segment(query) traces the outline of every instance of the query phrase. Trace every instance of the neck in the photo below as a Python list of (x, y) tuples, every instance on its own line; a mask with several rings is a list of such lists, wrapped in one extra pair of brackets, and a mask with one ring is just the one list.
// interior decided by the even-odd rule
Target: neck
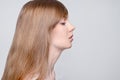
[(49, 57), (48, 61), (49, 65), (49, 70), (48, 75), (53, 75), (55, 78), (54, 66), (60, 55), (62, 51), (62, 50), (59, 49), (53, 46), (50, 46), (49, 51)]

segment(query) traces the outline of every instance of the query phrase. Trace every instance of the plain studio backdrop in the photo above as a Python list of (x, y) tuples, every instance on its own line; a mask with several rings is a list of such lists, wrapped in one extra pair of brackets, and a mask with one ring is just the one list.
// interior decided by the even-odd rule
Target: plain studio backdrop
[[(68, 8), (69, 12), (69, 19), (70, 21), (76, 28), (74, 32), (74, 36), (73, 47), (70, 49), (64, 51), (56, 64), (55, 68), (56, 72), (56, 80), (120, 80), (120, 0), (59, 0)], [(30, 0), (10, 0), (12, 1), (7, 0), (4, 0), (0, 1), (0, 78), (1, 78), (5, 65), (5, 64), (9, 49), (11, 45), (13, 37), (15, 30), (17, 18), (20, 11), (24, 3), (25, 5), (25, 3)]]

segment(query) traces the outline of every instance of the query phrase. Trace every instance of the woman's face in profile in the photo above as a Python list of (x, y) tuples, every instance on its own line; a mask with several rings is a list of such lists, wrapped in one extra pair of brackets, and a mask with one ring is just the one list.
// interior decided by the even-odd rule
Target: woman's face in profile
[(59, 21), (59, 22), (52, 31), (51, 34), (51, 40), (52, 38), (51, 42), (52, 40), (51, 45), (52, 45), (60, 49), (66, 49), (71, 47), (72, 46), (73, 36), (73, 32), (75, 28), (71, 25), (69, 21), (67, 20), (62, 19), (62, 20)]

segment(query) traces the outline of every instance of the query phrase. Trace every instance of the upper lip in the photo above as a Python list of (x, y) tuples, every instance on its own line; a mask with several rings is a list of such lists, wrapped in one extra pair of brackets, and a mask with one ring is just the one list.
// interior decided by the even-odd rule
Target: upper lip
[(68, 38), (70, 39), (74, 36), (72, 35)]

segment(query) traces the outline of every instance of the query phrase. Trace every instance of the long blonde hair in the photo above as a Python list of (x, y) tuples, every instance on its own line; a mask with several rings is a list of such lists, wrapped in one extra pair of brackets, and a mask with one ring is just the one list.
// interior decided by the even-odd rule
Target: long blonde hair
[(6, 64), (4, 72), (2, 78), (2, 80), (24, 80), (27, 75), (31, 74), (35, 74), (36, 72), (40, 74), (38, 78), (38, 80), (43, 80), (45, 77), (49, 68), (48, 63), (50, 38), (50, 33), (57, 23), (63, 18), (67, 18), (68, 14), (68, 12), (64, 5), (60, 2), (56, 0), (33, 0), (28, 2), (23, 6), (23, 7), (19, 15), (18, 20), (16, 25), (16, 29), (12, 44), (8, 55)]

